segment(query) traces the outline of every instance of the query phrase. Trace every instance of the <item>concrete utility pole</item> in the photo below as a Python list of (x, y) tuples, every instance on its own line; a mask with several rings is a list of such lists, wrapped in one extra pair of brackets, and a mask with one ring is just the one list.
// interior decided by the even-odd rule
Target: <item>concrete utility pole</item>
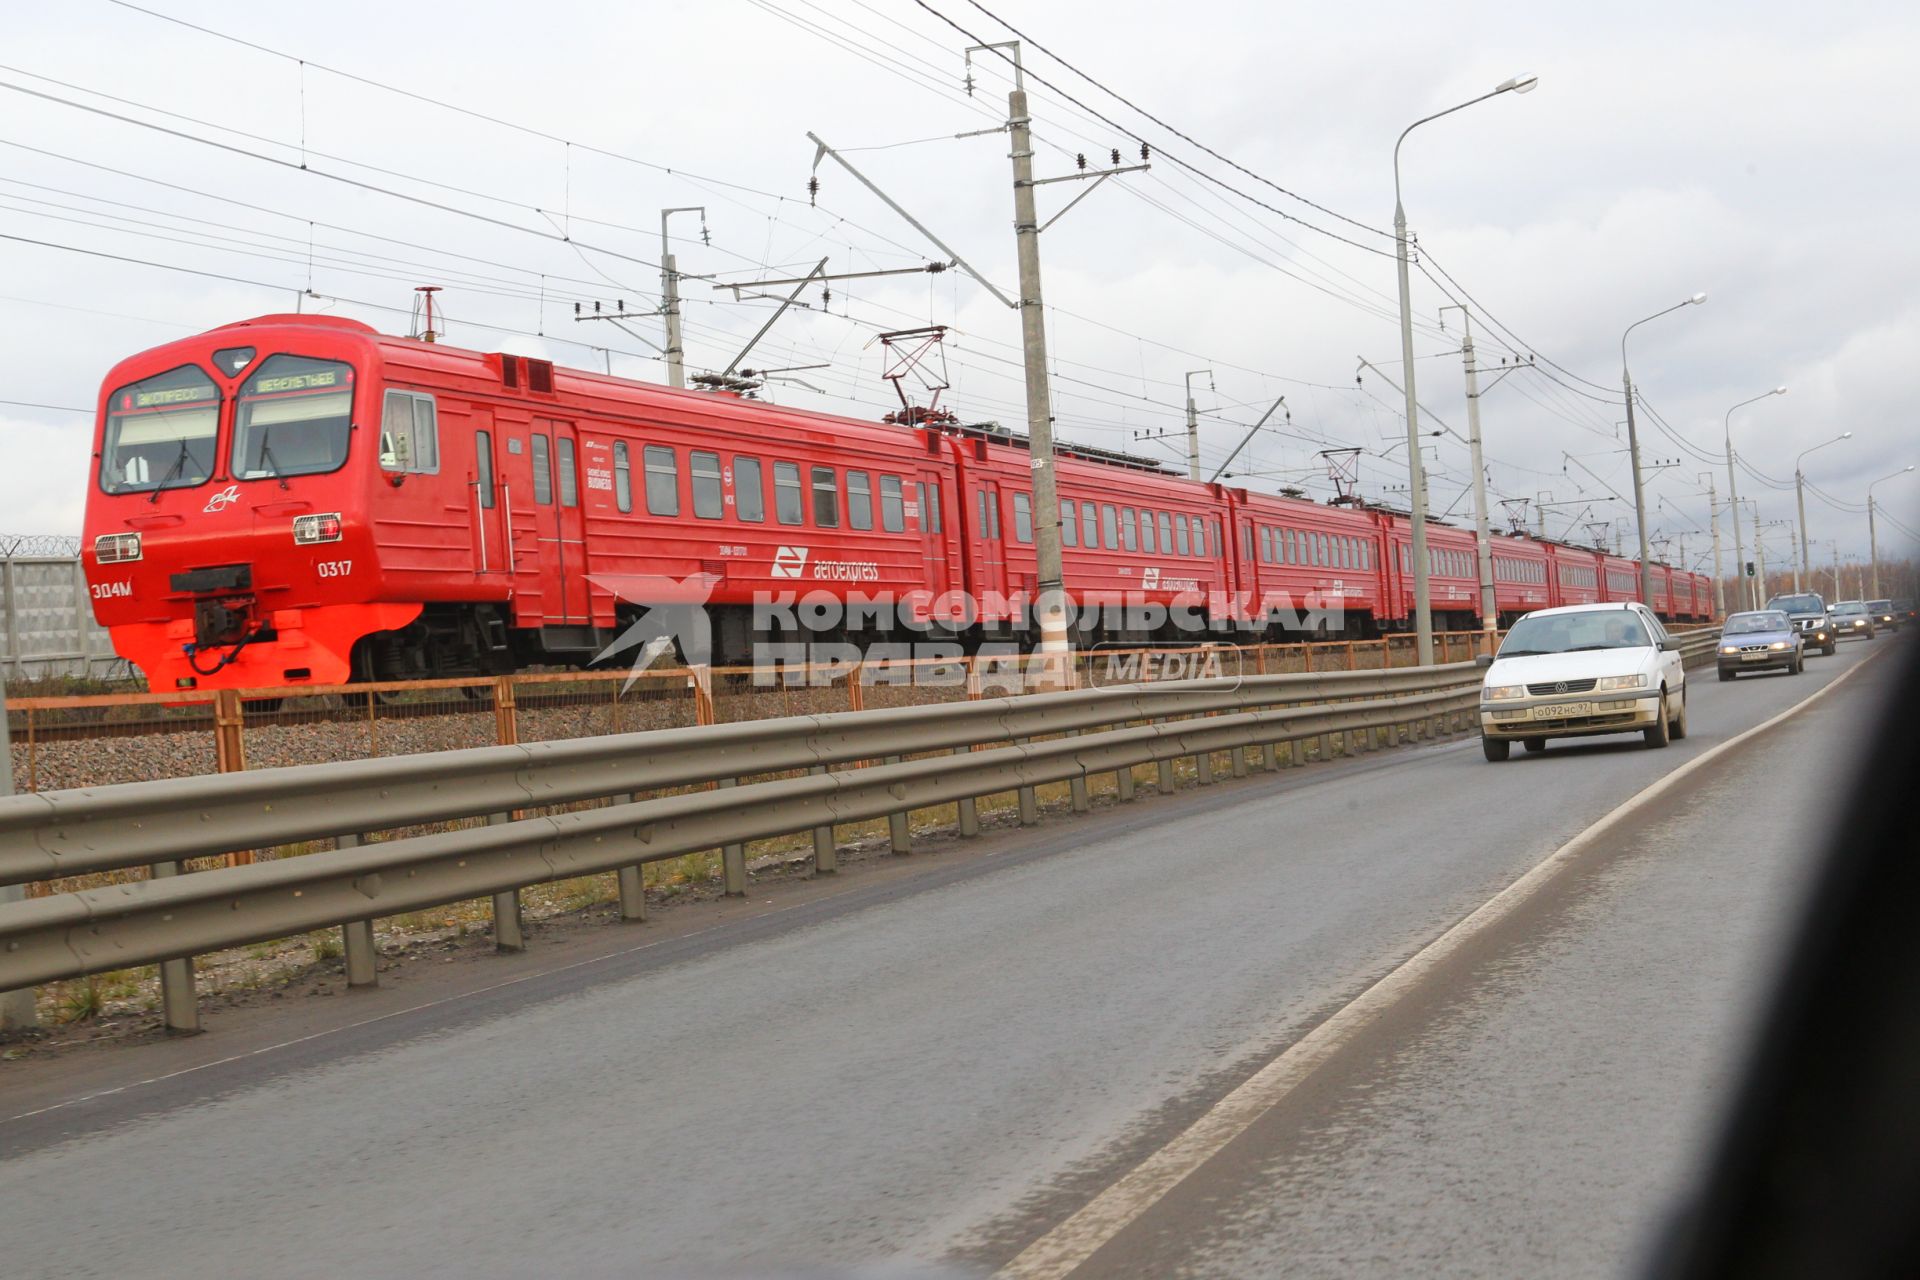
[(1709, 505), (1714, 575), (1714, 599), (1716, 617), (1726, 616), (1726, 607), (1718, 501), (1711, 473), (1707, 473), (1709, 488)]
[(1795, 590), (1800, 591), (1803, 571), (1811, 575), (1808, 564), (1807, 531), (1804, 498), (1804, 475), (1801, 463), (1807, 455), (1819, 449), (1851, 438), (1853, 432), (1847, 431), (1836, 437), (1801, 452), (1795, 459), (1795, 484), (1799, 535), (1798, 556), (1791, 556), (1795, 564)]
[(1490, 633), (1496, 630), (1498, 619), (1492, 567), (1492, 555), (1488, 519), (1486, 479), (1482, 453), (1478, 374), (1470, 325), (1470, 313), (1462, 306), (1464, 329), (1462, 353), (1465, 370), (1471, 464), (1474, 475), (1474, 491), (1477, 537), (1477, 555), (1481, 602), (1482, 629)]
[(1880, 598), (1878, 570), (1876, 512), (1873, 488), (1878, 484), (1907, 474), (1915, 471), (1915, 466), (1909, 465), (1900, 470), (1872, 482), (1867, 487), (1867, 512), (1869, 519), (1871, 582), (1870, 599)]
[[(1737, 455), (1731, 443), (1730, 426), (1731, 414), (1739, 408), (1774, 395), (1786, 394), (1787, 388), (1783, 385), (1763, 394), (1738, 403), (1728, 409), (1723, 422), (1723, 427), (1729, 477), (1737, 571), (1741, 576), (1744, 598), (1751, 601), (1751, 591), (1746, 589), (1744, 543), (1742, 537), (1737, 489)], [(1755, 607), (1750, 603), (1744, 603), (1743, 608)]]
[[(0, 1030), (26, 1029), (37, 1025), (35, 994), (31, 988), (0, 993)], [(5, 711), (5, 693), (4, 672), (0, 672), (0, 796), (12, 796), (13, 780), (9, 731)], [(0, 886), (0, 904), (18, 902), (24, 899), (25, 886), (21, 885)]]
[(1052, 433), (1039, 243), (1039, 234), (1093, 189), (1084, 192), (1043, 225), (1037, 219), (1035, 187), (1050, 182), (1091, 179), (1095, 186), (1116, 174), (1146, 169), (1146, 163), (1121, 167), (1115, 151), (1112, 169), (1080, 172), (1060, 178), (1034, 179), (1029, 113), (1018, 40), (968, 48), (968, 62), (975, 51), (999, 51), (1012, 65), (1013, 87), (1008, 96), (1008, 131), (1012, 164), (1021, 323), (1037, 562), (1035, 609), (1040, 632), (1040, 652), (1050, 678), (1066, 684), (1071, 674), (1060, 534), (1060, 514)]
[(1185, 376), (1187, 393), (1185, 404), (1186, 410), (1187, 450), (1190, 479), (1197, 481), (1201, 480), (1201, 469), (1197, 425), (1197, 412), (1191, 384), (1191, 378), (1205, 372), (1212, 383), (1212, 370), (1189, 371)]
[(679, 207), (661, 210), (661, 265), (663, 309), (665, 324), (665, 345), (664, 352), (670, 386), (685, 388), (684, 350), (682, 345), (679, 281), (676, 258), (669, 248), (668, 221), (671, 214), (683, 212), (699, 212), (704, 233), (704, 207)]

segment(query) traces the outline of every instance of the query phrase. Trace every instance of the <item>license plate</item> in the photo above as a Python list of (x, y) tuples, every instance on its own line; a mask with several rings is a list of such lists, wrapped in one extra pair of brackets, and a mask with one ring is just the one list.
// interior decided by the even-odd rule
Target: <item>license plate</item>
[(1594, 713), (1592, 703), (1578, 702), (1544, 705), (1533, 708), (1533, 718), (1537, 720), (1547, 720), (1590, 715)]
[(1763, 661), (1768, 659), (1770, 654), (1764, 653), (1747, 653), (1742, 656), (1742, 661)]

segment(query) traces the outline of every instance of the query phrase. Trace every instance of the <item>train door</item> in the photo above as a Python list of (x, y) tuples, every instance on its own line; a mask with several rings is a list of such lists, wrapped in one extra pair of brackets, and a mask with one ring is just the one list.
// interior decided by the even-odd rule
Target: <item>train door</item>
[(942, 509), (944, 494), (941, 473), (935, 469), (922, 467), (915, 479), (910, 500), (916, 509), (911, 513), (920, 530), (924, 586), (930, 597), (937, 600), (953, 589), (954, 582), (948, 554), (945, 515)]
[(484, 581), (497, 583), (509, 572), (510, 560), (501, 492), (503, 485), (498, 459), (503, 448), (492, 410), (477, 406), (472, 415), (474, 454), (474, 465), (469, 475), (468, 488), (472, 514), (473, 564)]
[(542, 504), (539, 514), (549, 517), (540, 531), (543, 565), (548, 580), (558, 587), (548, 606), (548, 624), (586, 626), (592, 622), (587, 571), (579, 446), (573, 423), (552, 419), (535, 419), (535, 436), (551, 439), (551, 503)]
[(1006, 600), (1008, 588), (1005, 554), (1002, 539), (1002, 498), (1000, 486), (992, 480), (982, 480), (977, 488), (975, 498), (975, 536), (979, 554), (976, 561), (980, 569), (979, 589), (984, 598), (981, 602), (982, 615), (989, 620), (999, 620), (1007, 616), (1006, 607), (998, 602)]

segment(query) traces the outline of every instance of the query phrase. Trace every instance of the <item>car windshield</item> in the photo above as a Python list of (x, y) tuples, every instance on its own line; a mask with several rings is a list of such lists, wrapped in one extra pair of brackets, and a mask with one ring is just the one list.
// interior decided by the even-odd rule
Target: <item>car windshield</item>
[(1870, 607), (1873, 611), (1882, 613), (1891, 611), (1892, 603), (1890, 600), (1876, 600), (1869, 602)]
[(1832, 608), (1832, 613), (1839, 615), (1854, 615), (1866, 612), (1865, 606), (1860, 602), (1854, 601), (1836, 603)]
[(1768, 602), (1768, 609), (1791, 613), (1818, 613), (1823, 611), (1823, 603), (1817, 595), (1795, 595), (1774, 598)]
[(1651, 643), (1642, 623), (1631, 611), (1621, 609), (1530, 615), (1517, 621), (1501, 647), (1500, 657), (1511, 657), (1594, 650), (1645, 647)]
[(1789, 620), (1786, 614), (1781, 612), (1753, 612), (1732, 615), (1726, 621), (1723, 631), (1728, 635), (1762, 633), (1789, 630)]

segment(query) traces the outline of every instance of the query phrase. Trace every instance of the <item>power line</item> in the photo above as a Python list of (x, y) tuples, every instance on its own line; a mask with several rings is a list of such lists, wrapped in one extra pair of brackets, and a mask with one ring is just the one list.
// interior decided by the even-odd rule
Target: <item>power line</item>
[[(1393, 238), (1391, 233), (1350, 217), (1288, 189), (1222, 154), (1138, 105), (1067, 61), (1052, 49), (1019, 30), (975, 0), (967, 0), (980, 12), (1080, 78), (1145, 118), (1239, 172), (1290, 198), (1357, 228), (1388, 239)], [(922, 1), (921, 7), (935, 13)]]

